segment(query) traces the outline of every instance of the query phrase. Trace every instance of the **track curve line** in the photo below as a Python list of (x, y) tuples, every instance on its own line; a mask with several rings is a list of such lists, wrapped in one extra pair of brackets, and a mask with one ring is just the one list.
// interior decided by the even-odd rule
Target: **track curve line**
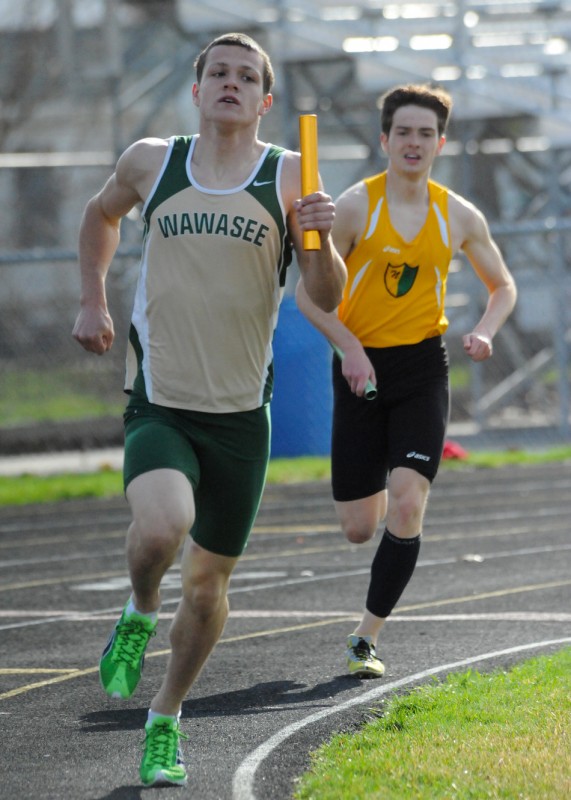
[(234, 775), (232, 790), (232, 800), (257, 800), (254, 790), (255, 773), (262, 762), (288, 738), (303, 728), (331, 715), (336, 714), (356, 705), (365, 705), (398, 688), (423, 681), (427, 678), (445, 672), (449, 672), (484, 661), (530, 650), (571, 643), (571, 637), (541, 641), (485, 653), (458, 661), (434, 667), (385, 684), (333, 707), (316, 712), (297, 722), (283, 728), (254, 750), (241, 762)]

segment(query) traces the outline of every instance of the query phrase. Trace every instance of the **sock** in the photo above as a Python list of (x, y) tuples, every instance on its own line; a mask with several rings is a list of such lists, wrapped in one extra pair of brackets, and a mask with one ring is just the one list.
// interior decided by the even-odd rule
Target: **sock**
[(372, 563), (371, 570), (371, 576), (366, 603), (366, 607), (369, 612), (380, 618), (387, 618), (394, 608), (411, 578), (415, 568), (420, 548), (421, 534), (413, 538), (402, 538), (394, 536), (386, 528)]
[(147, 723), (151, 724), (155, 718), (160, 717), (167, 717), (178, 723), (180, 719), (181, 715), (181, 711), (179, 711), (177, 715), (161, 714), (162, 713), (151, 711), (153, 710), (149, 708), (147, 720)]
[(153, 623), (157, 622), (159, 610), (152, 612), (145, 613), (138, 610), (134, 605), (132, 597), (130, 597), (125, 610), (127, 617), (134, 613), (147, 618)]

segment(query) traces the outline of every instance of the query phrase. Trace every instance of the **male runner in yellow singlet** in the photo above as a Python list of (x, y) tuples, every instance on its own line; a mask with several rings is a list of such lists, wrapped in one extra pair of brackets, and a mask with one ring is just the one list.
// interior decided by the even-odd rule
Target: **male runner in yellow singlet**
[[(395, 88), (384, 96), (381, 117), (381, 145), (388, 158), (387, 171), (352, 185), (338, 198), (333, 235), (335, 245), (347, 263), (348, 279), (338, 312), (328, 313), (316, 307), (301, 282), (296, 294), (300, 310), (345, 356), (333, 365), (334, 407), (332, 443), (332, 485), (337, 514), (346, 537), (355, 544), (371, 540), (383, 518), (386, 526), (373, 562), (364, 615), (347, 642), (346, 656), (349, 672), (359, 677), (381, 677), (385, 667), (376, 652), (378, 634), (413, 574), (419, 551), (423, 520), (429, 489), (439, 467), (449, 413), (448, 360), (442, 337), (448, 324), (445, 314), (446, 281), (450, 260), (461, 249), (489, 293), (486, 310), (474, 329), (463, 338), (465, 353), (476, 362), (491, 357), (493, 338), (516, 304), (516, 287), (480, 211), (468, 201), (428, 178), (434, 161), (442, 149), (452, 101), (445, 91), (412, 85)], [(372, 402), (362, 398), (368, 380), (378, 387), (378, 395)]]
[[(199, 111), (199, 134), (137, 141), (123, 153), (111, 178), (86, 207), (80, 230), (81, 308), (72, 334), (85, 349), (103, 355), (113, 344), (114, 332), (106, 301), (105, 279), (119, 241), (120, 219), (141, 203), (145, 240), (130, 329), (125, 390), (130, 396), (125, 415), (125, 487), (132, 514), (126, 548), (133, 591), (101, 657), (99, 680), (110, 697), (130, 698), (141, 677), (145, 649), (156, 628), (162, 578), (184, 543), (181, 567), (182, 595), (170, 632), (171, 652), (163, 682), (150, 704), (140, 776), (145, 785), (186, 783), (186, 773), (179, 749), (181, 704), (221, 634), (228, 612), (227, 588), (232, 571), (247, 542), (261, 498), (269, 455), (269, 406), (272, 384), (272, 338), (293, 246), (308, 295), (324, 311), (333, 311), (340, 301), (347, 271), (330, 238), (335, 206), (322, 190), (301, 198), (300, 155), (258, 140), (259, 120), (271, 110), (273, 73), (269, 58), (256, 42), (242, 34), (227, 34), (212, 41), (197, 58), (193, 100)], [(303, 230), (319, 230), (322, 249), (309, 252), (303, 250)]]

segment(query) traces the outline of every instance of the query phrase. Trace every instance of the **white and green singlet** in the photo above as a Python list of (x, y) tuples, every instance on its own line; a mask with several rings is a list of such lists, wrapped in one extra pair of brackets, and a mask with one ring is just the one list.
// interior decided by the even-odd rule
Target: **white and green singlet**
[(197, 137), (171, 137), (164, 163), (142, 212), (145, 226), (142, 256), (129, 336), (125, 389), (145, 395), (149, 402), (173, 408), (220, 413), (253, 410), (270, 401), (273, 373), (272, 341), (287, 270), (292, 256), (280, 186), (284, 149), (268, 144), (251, 174), (242, 185), (220, 191), (202, 187), (192, 178), (191, 159)]

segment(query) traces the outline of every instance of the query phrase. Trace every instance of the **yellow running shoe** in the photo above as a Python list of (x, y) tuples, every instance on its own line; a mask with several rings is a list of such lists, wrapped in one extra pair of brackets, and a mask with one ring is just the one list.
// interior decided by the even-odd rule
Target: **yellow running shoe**
[(384, 663), (377, 657), (374, 644), (371, 636), (363, 636), (352, 634), (347, 638), (347, 645), (346, 656), (349, 673), (355, 677), (364, 678), (375, 678), (382, 677), (385, 671)]

